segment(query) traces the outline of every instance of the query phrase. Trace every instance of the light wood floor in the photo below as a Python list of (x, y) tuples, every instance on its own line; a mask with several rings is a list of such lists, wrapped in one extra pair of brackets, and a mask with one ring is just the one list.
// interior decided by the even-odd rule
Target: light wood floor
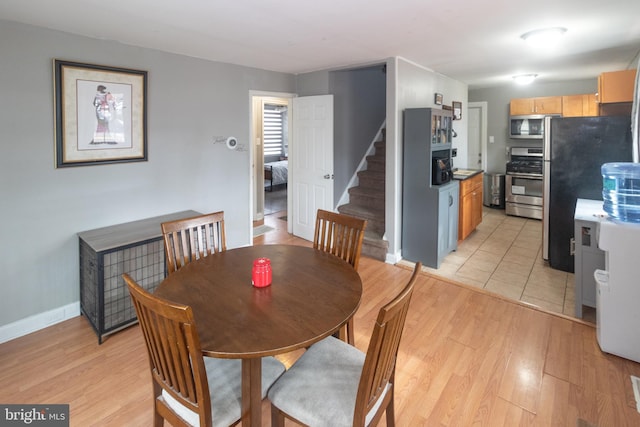
[[(579, 418), (599, 427), (640, 426), (629, 376), (640, 376), (640, 364), (602, 353), (597, 346), (594, 326), (565, 317), (540, 311), (475, 288), (437, 279), (425, 273), (420, 277), (413, 297), (399, 354), (396, 381), (396, 426), (576, 426)], [(137, 325), (108, 337), (101, 346), (86, 319), (79, 317), (0, 345), (0, 403), (70, 403), (71, 426), (146, 426), (152, 424), (151, 384), (144, 344)], [(356, 346), (365, 351), (377, 310), (403, 287), (410, 275), (409, 269), (362, 257), (359, 271), (364, 283), (363, 301), (355, 317)], [(283, 243), (310, 245), (285, 233), (286, 223), (273, 215), (264, 221), (276, 229), (256, 239), (256, 244)], [(268, 422), (269, 405), (263, 404), (265, 426)], [(287, 363), (292, 363), (297, 353), (281, 357)]]

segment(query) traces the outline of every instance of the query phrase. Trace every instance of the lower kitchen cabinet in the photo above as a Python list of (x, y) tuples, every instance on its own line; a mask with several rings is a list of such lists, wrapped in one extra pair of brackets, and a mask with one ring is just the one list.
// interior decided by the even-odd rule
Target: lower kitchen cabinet
[(574, 260), (575, 282), (575, 317), (582, 318), (584, 306), (596, 308), (596, 295), (597, 289), (594, 274), (596, 269), (604, 270), (606, 265), (605, 260), (605, 253), (598, 246), (597, 238), (599, 223), (606, 215), (603, 210), (603, 202), (595, 200), (577, 199), (574, 220), (574, 238), (575, 256)]
[(438, 251), (436, 257), (436, 268), (438, 268), (446, 255), (457, 249), (458, 224), (459, 204), (459, 185), (455, 180), (446, 186), (440, 186), (439, 191), (438, 216)]
[(480, 171), (479, 173), (466, 179), (460, 181), (459, 200), (458, 240), (463, 241), (482, 221), (483, 182), (483, 175)]
[(404, 259), (415, 262), (420, 261), (426, 266), (433, 268), (439, 268), (442, 261), (446, 255), (457, 249), (458, 223), (459, 191), (459, 182), (455, 180), (438, 186), (416, 188), (411, 193), (411, 197), (404, 197), (403, 205), (402, 255)]

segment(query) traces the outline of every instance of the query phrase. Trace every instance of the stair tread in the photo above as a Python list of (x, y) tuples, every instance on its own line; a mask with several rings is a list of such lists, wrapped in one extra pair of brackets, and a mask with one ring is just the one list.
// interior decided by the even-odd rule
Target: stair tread
[(356, 173), (360, 181), (357, 186), (347, 189), (352, 201), (338, 207), (338, 211), (342, 213), (367, 220), (368, 224), (363, 241), (362, 255), (385, 261), (388, 249), (389, 242), (383, 239), (385, 228), (385, 179), (386, 147), (385, 130), (383, 132), (383, 139), (374, 142), (374, 153), (366, 157), (367, 168)]
[(377, 209), (367, 206), (358, 205), (350, 203), (340, 206), (338, 210), (345, 213), (348, 213), (353, 216), (360, 217), (366, 219), (375, 219), (384, 220), (384, 209)]
[(370, 187), (356, 186), (358, 187), (353, 187), (348, 190), (349, 194), (373, 198), (378, 199), (384, 199), (385, 195), (383, 191), (370, 191), (379, 189), (375, 187)]
[(382, 234), (378, 232), (370, 230), (365, 230), (364, 240), (367, 241), (373, 241), (384, 240)]
[(376, 181), (384, 182), (384, 172), (382, 171), (373, 171), (368, 170), (364, 171), (358, 172), (358, 178), (361, 179), (368, 179)]

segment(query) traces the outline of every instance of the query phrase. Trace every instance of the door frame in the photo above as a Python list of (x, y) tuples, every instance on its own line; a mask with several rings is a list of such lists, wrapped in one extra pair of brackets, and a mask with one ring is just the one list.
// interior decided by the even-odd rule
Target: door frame
[[(467, 108), (479, 108), (480, 112), (480, 147), (482, 156), (481, 159), (481, 169), (487, 172), (487, 157), (488, 159), (487, 151), (488, 147), (487, 146), (488, 132), (487, 128), (488, 122), (487, 114), (488, 106), (488, 102), (482, 101), (484, 102), (469, 102)], [(469, 148), (467, 146), (467, 152), (469, 152)]]
[[(249, 105), (250, 111), (249, 124), (249, 139), (251, 142), (249, 151), (250, 155), (249, 164), (250, 189), (249, 194), (249, 204), (251, 215), (251, 219), (249, 223), (250, 232), (249, 236), (253, 236), (253, 221), (264, 219), (264, 196), (261, 212), (257, 212), (257, 202), (258, 180), (262, 183), (262, 189), (264, 192), (263, 154), (262, 140), (257, 135), (256, 129), (262, 122), (262, 101), (265, 99), (282, 99), (288, 101), (289, 114), (291, 114), (292, 106), (291, 100), (298, 95), (294, 93), (261, 91), (249, 90)], [(287, 129), (289, 136), (289, 150), (293, 142), (291, 136), (291, 119)], [(290, 211), (291, 198), (287, 197), (287, 210)], [(287, 228), (289, 232), (291, 227), (289, 219), (287, 219)]]

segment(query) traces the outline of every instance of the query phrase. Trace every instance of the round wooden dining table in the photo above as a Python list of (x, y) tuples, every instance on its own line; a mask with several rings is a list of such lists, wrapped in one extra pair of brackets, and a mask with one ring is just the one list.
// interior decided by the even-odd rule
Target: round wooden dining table
[[(155, 290), (155, 294), (165, 299), (192, 306), (204, 356), (242, 359), (242, 426), (261, 426), (261, 357), (280, 354), (308, 346), (338, 331), (355, 313), (360, 303), (362, 292), (361, 278), (352, 266), (338, 257), (310, 247), (287, 245), (259, 245), (223, 251), (192, 262), (167, 277)], [(252, 269), (254, 260), (262, 257), (270, 258), (272, 271), (272, 285), (262, 288), (252, 287)]]

